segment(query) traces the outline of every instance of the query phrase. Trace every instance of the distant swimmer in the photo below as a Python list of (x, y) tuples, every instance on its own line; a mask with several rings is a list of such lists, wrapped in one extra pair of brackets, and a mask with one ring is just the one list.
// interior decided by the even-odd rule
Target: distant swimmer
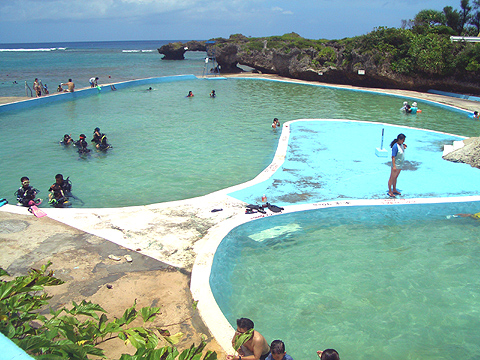
[(212, 98), (215, 98), (216, 96), (215, 90), (212, 90), (210, 94), (211, 99)]
[(69, 134), (65, 134), (62, 141), (60, 141), (60, 144), (67, 146), (73, 143), (73, 140)]
[(408, 103), (408, 102), (405, 101), (403, 104), (403, 106), (400, 110), (406, 113), (410, 113), (412, 112), (411, 107)]
[(67, 83), (61, 83), (61, 86), (67, 86), (67, 90), (66, 88), (65, 92), (74, 92), (75, 86), (75, 85), (72, 80), (73, 79), (69, 79)]
[(279, 121), (278, 118), (274, 118), (272, 124), (272, 128), (276, 128), (281, 126)]
[(149, 91), (153, 90), (152, 87), (150, 87), (146, 90)]
[(89, 81), (92, 89), (93, 88), (98, 86), (98, 83), (99, 77), (93, 77), (89, 79)]
[(480, 116), (478, 111), (474, 111), (473, 116), (473, 118), (478, 119), (479, 119)]
[(194, 97), (194, 95), (192, 91), (189, 91), (187, 97)]

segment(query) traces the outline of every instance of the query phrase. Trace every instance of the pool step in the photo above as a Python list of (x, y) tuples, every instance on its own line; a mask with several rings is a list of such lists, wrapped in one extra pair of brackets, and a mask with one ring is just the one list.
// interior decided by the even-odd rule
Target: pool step
[(464, 145), (463, 139), (462, 141), (454, 141), (452, 145), (444, 145), (443, 156), (444, 156), (454, 151), (463, 147), (464, 147), (465, 143)]

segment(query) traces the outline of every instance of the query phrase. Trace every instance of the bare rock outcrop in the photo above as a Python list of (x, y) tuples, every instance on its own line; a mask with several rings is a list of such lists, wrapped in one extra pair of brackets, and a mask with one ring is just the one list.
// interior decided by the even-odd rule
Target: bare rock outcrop
[(443, 155), (443, 159), (454, 162), (459, 162), (469, 164), (473, 167), (480, 168), (480, 137), (475, 138), (471, 138), (464, 140), (465, 146), (450, 153), (444, 156)]

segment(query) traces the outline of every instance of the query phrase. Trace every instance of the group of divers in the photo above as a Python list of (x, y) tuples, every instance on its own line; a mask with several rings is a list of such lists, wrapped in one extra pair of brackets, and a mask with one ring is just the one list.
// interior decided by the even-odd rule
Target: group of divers
[[(77, 148), (80, 155), (84, 155), (89, 153), (90, 149), (87, 148), (88, 144), (86, 140), (86, 134), (80, 134), (79, 139), (80, 140), (74, 141), (69, 134), (65, 134), (63, 139), (59, 143), (65, 146), (73, 145)], [(105, 152), (112, 147), (108, 142), (105, 134), (100, 132), (100, 130), (97, 126), (94, 130), (93, 137), (91, 141), (94, 143), (96, 148), (101, 151)]]
[[(65, 180), (62, 174), (57, 174), (55, 177), (55, 183), (49, 187), (48, 203), (52, 206), (61, 208), (71, 206), (71, 198), (82, 201), (72, 194), (72, 183), (68, 176)], [(40, 205), (43, 199), (35, 198), (40, 191), (30, 185), (30, 179), (25, 176), (20, 179), (22, 185), (14, 194), (17, 199), (17, 205), (21, 206), (30, 207)], [(74, 141), (69, 134), (65, 134), (63, 140), (59, 143), (65, 146), (74, 146), (77, 148), (80, 155), (89, 153), (91, 151), (87, 147), (87, 143), (85, 134), (81, 134), (78, 141)], [(95, 145), (95, 147), (101, 151), (106, 151), (112, 146), (107, 142), (107, 138), (105, 134), (100, 132), (100, 130), (97, 126), (94, 130), (92, 141)]]
[[(55, 177), (55, 183), (51, 185), (49, 189), (48, 202), (51, 206), (60, 208), (69, 206), (71, 205), (70, 198), (75, 198), (71, 191), (72, 191), (72, 183), (67, 176), (65, 180), (62, 174), (57, 174)], [(41, 191), (30, 185), (30, 179), (25, 176), (20, 179), (22, 185), (20, 187), (14, 194), (17, 199), (17, 205), (31, 208), (33, 206), (37, 206), (42, 203), (42, 199), (36, 198), (37, 194)]]

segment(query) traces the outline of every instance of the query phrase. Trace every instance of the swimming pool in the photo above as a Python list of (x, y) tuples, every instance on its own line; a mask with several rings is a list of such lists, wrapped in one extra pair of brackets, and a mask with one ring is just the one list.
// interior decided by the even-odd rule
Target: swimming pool
[[(0, 194), (14, 204), (13, 192), (19, 187), (19, 177), (29, 176), (33, 185), (41, 190), (40, 197), (46, 198), (46, 191), (53, 181), (55, 173), (61, 173), (73, 180), (73, 193), (83, 201), (74, 202), (74, 207), (116, 207), (148, 204), (195, 197), (250, 180), (270, 163), (281, 132), (269, 128), (274, 116), (282, 122), (299, 118), (347, 118), (427, 128), (469, 136), (479, 133), (475, 123), (461, 112), (419, 101), (419, 106), (425, 111), (415, 116), (406, 116), (398, 111), (403, 100), (395, 97), (284, 82), (236, 79), (210, 81), (198, 79), (193, 80), (153, 84), (154, 91), (146, 91), (146, 85), (128, 87), (114, 92), (108, 91), (70, 101), (48, 104), (24, 110), (0, 112), (0, 125), (3, 134), (15, 134), (4, 138), (0, 143), (3, 170)], [(74, 149), (64, 149), (58, 143), (65, 133), (71, 133), (76, 140), (81, 132), (89, 137), (97, 126), (106, 133), (113, 149), (106, 154), (93, 152), (87, 159), (79, 158)], [(207, 96), (213, 88), (217, 91), (217, 98), (211, 99)], [(184, 97), (190, 89), (196, 95), (192, 100)]]
[(211, 272), (210, 283), (215, 299), (229, 322), (233, 325), (238, 317), (248, 317), (254, 320), (256, 328), (270, 341), (280, 338), (285, 342), (289, 354), (298, 359), (316, 359), (315, 351), (329, 347), (337, 348), (343, 359), (406, 359), (476, 358), (480, 350), (480, 336), (478, 332), (478, 318), (480, 289), (476, 286), (480, 271), (480, 222), (467, 218), (447, 218), (451, 214), (479, 212), (480, 202), (387, 206), (364, 206), (338, 207), (292, 213), (253, 221), (235, 228), (223, 239), (216, 252)]

